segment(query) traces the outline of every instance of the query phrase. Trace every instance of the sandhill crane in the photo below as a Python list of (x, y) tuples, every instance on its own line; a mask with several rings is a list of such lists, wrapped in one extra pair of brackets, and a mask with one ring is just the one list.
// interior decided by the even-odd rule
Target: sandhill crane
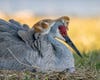
[(0, 69), (17, 70), (21, 70), (21, 71), (25, 69), (26, 71), (26, 69), (31, 71), (34, 70), (38, 72), (54, 72), (52, 71), (58, 72), (63, 71), (68, 69), (69, 72), (74, 72), (75, 70), (74, 62), (74, 58), (71, 51), (63, 44), (56, 39), (57, 38), (61, 39), (65, 41), (77, 52), (80, 57), (81, 55), (68, 36), (66, 30), (68, 30), (69, 17), (65, 16), (64, 16), (54, 20), (49, 19), (45, 19), (41, 20), (34, 25), (33, 28), (30, 28), (26, 25), (22, 25), (17, 22), (13, 20), (9, 20), (9, 22), (7, 22), (1, 19), (0, 22)]

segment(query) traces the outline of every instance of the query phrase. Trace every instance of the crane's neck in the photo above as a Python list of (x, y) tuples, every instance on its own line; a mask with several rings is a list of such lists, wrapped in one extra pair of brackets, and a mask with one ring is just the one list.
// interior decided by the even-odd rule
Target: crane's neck
[(50, 43), (55, 46), (64, 46), (61, 42), (56, 39), (50, 34), (47, 35), (49, 36), (47, 36)]

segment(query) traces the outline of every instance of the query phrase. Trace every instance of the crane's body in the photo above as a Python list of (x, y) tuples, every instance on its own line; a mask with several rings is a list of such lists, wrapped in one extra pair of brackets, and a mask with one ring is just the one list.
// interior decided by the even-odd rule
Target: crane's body
[[(74, 58), (71, 51), (63, 44), (56, 39), (55, 39), (56, 37), (60, 38), (64, 40), (65, 34), (65, 32), (62, 32), (62, 28), (60, 29), (59, 28), (59, 26), (63, 25), (61, 21), (61, 18), (60, 18), (56, 20), (44, 20), (42, 23), (41, 21), (35, 24), (33, 28), (31, 29), (26, 25), (23, 26), (16, 22), (17, 21), (12, 20), (11, 19), (9, 23), (3, 20), (0, 20), (0, 69), (17, 70), (22, 70), (27, 69), (31, 71), (35, 69), (38, 72), (45, 72), (52, 71), (50, 72), (56, 71), (54, 72), (59, 72), (63, 71), (67, 69), (71, 72), (74, 72), (75, 70), (74, 62)], [(61, 34), (60, 35), (60, 31), (58, 31), (61, 30)], [(67, 19), (68, 21), (68, 18)]]

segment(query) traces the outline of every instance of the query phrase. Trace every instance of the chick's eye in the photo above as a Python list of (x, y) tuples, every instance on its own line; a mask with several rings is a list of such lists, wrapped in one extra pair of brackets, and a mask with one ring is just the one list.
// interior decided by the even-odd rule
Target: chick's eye
[(66, 24), (69, 24), (69, 22), (66, 22)]

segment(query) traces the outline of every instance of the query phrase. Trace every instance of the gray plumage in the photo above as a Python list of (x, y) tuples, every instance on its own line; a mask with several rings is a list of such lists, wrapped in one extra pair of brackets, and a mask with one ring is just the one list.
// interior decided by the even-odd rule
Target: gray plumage
[[(39, 34), (34, 32), (34, 29), (31, 29), (27, 26), (29, 25), (22, 25), (19, 23), (13, 20), (9, 20), (9, 22), (3, 21), (5, 20), (0, 19), (0, 69), (17, 70), (28, 70), (32, 71), (32, 70), (36, 69), (37, 72), (46, 72), (51, 71), (51, 72), (55, 71), (56, 72), (63, 71), (67, 69), (69, 69), (71, 72), (72, 68), (74, 71), (74, 59), (72, 54), (68, 48), (65, 45), (54, 39), (54, 36), (56, 36), (56, 29), (59, 24), (62, 24), (59, 22), (54, 25), (56, 27), (52, 27), (55, 29), (51, 29), (49, 34), (41, 35)], [(35, 67), (36, 65), (37, 69)], [(18, 60), (15, 59), (17, 58)]]

